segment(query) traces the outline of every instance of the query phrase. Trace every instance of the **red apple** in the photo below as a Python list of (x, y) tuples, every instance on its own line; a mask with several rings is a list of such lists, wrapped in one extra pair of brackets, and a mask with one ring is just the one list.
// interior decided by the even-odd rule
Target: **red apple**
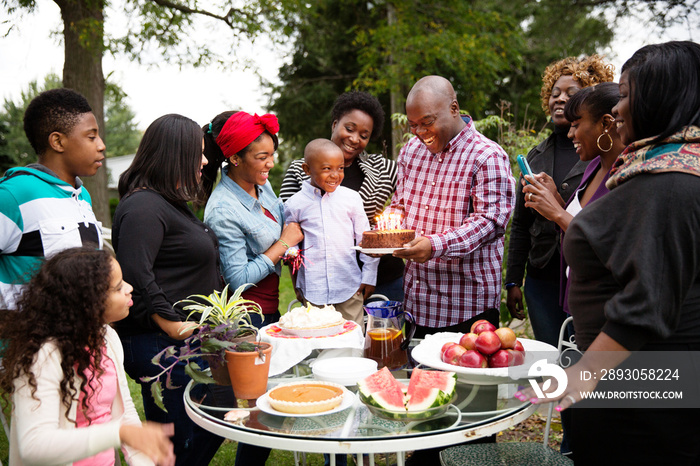
[(520, 340), (516, 340), (515, 345), (514, 343), (513, 349), (521, 352), (524, 354), (525, 351), (523, 346)]
[(495, 330), (495, 332), (501, 341), (501, 345), (503, 349), (510, 349), (514, 348), (514, 345), (517, 339), (515, 334), (512, 329), (506, 327), (502, 327)]
[(444, 354), (447, 348), (458, 343), (453, 342), (447, 342), (442, 346), (440, 354)]
[(489, 367), (494, 368), (500, 368), (507, 367), (515, 365), (514, 362), (514, 355), (508, 350), (499, 350), (490, 356), (489, 361)]
[(488, 321), (484, 319), (475, 321), (471, 328), (471, 332), (474, 333), (479, 334), (485, 331), (493, 331), (497, 328)]
[(499, 338), (495, 332), (491, 331), (484, 331), (479, 334), (476, 340), (475, 345), (476, 349), (480, 352), (485, 355), (490, 355), (498, 351), (501, 347), (501, 343)]
[(525, 357), (523, 352), (512, 349), (508, 349), (505, 351), (510, 352), (513, 358), (513, 366), (523, 365), (525, 361)]
[(459, 357), (458, 365), (462, 367), (473, 368), (484, 368), (488, 367), (488, 361), (482, 354), (475, 350), (468, 350)]
[(459, 344), (468, 350), (472, 350), (475, 349), (475, 344), (476, 340), (478, 337), (478, 335), (474, 333), (465, 333), (460, 339)]
[(463, 353), (467, 351), (466, 349), (461, 346), (457, 344), (453, 344), (446, 349), (442, 356), (442, 361), (449, 364), (458, 365), (459, 359)]

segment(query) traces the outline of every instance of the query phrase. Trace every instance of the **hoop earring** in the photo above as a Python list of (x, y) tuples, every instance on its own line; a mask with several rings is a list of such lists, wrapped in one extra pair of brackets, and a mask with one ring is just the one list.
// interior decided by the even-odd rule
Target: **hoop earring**
[[(614, 143), (607, 129), (605, 129), (603, 133), (601, 133), (597, 139), (597, 145), (598, 149), (605, 153), (609, 152), (612, 148), (614, 144)], [(600, 140), (604, 135), (608, 137), (610, 145), (607, 149), (603, 149), (600, 145)]]

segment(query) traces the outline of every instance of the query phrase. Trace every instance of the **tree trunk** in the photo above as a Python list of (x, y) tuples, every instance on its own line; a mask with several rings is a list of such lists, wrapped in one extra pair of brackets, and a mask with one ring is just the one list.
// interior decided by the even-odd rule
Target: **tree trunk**
[[(105, 83), (102, 67), (102, 58), (104, 47), (104, 0), (54, 0), (60, 9), (64, 27), (65, 56), (63, 74), (64, 87), (73, 89), (84, 95), (90, 104), (99, 126), (100, 135), (104, 140), (104, 93)], [(92, 198), (93, 209), (97, 219), (107, 227), (111, 226), (111, 216), (109, 210), (107, 165), (106, 161), (94, 177), (85, 177), (83, 181)]]
[[(405, 96), (401, 92), (401, 88), (400, 83), (396, 82), (391, 85), (390, 96), (390, 116), (398, 113), (405, 114)], [(400, 151), (400, 147), (405, 129), (396, 123), (392, 121), (391, 128), (391, 148), (390, 152), (392, 160), (396, 160)], [(387, 6), (387, 22), (392, 27), (396, 22), (395, 10), (393, 6), (390, 2)], [(393, 57), (390, 53), (389, 58), (389, 65), (393, 67)]]

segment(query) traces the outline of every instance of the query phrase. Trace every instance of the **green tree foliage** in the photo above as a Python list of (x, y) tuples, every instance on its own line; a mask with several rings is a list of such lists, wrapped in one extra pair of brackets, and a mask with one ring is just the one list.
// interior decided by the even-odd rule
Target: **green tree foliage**
[(36, 155), (24, 133), (23, 119), (26, 108), (31, 100), (42, 91), (62, 87), (61, 79), (54, 73), (50, 73), (44, 78), (44, 82), (40, 85), (37, 81), (33, 81), (28, 84), (26, 89), (22, 90), (18, 102), (5, 97), (0, 114), (0, 124), (5, 128), (6, 132), (4, 136), (5, 144), (0, 147), (0, 172), (4, 173), (9, 168), (16, 166), (23, 166), (36, 161)]
[(134, 112), (126, 102), (127, 95), (117, 84), (107, 81), (105, 88), (105, 143), (107, 148), (106, 152), (108, 157), (126, 155), (135, 153), (142, 136), (140, 131), (138, 130)]
[[(302, 157), (304, 145), (314, 138), (330, 136), (331, 128), (330, 114), (332, 105), (337, 96), (348, 89), (362, 69), (358, 59), (359, 49), (355, 43), (358, 28), (368, 27), (373, 20), (368, 2), (361, 0), (320, 0), (313, 2), (292, 0), (284, 2), (287, 28), (293, 32), (294, 48), (291, 63), (279, 69), (280, 86), (271, 86), (271, 110), (278, 115), (283, 141), (279, 151), (280, 165), (285, 166), (290, 159)], [(381, 150), (381, 146), (369, 146), (375, 150)], [(384, 96), (385, 104), (389, 99)]]
[[(62, 80), (54, 73), (50, 73), (44, 78), (44, 82), (40, 85), (37, 81), (31, 81), (21, 93), (18, 101), (5, 98), (0, 113), (0, 172), (4, 171), (14, 166), (21, 166), (36, 162), (36, 156), (24, 133), (23, 119), (26, 108), (32, 99), (45, 90), (62, 87)], [(140, 141), (141, 135), (136, 126), (134, 113), (125, 100), (127, 96), (121, 88), (115, 83), (107, 82), (105, 96), (105, 135), (106, 153), (108, 157), (134, 153)]]
[[(100, 128), (104, 128), (105, 80), (101, 64), (104, 52), (121, 53), (140, 63), (156, 64), (164, 59), (181, 64), (203, 64), (229, 62), (236, 57), (236, 46), (243, 40), (251, 40), (265, 27), (278, 27), (277, 19), (278, 0), (254, 0), (234, 3), (226, 0), (207, 1), (189, 0), (125, 0), (113, 5), (105, 0), (54, 0), (61, 13), (65, 54), (63, 81), (66, 86), (81, 92), (92, 106)], [(106, 170), (99, 170), (97, 175), (84, 179), (86, 187), (90, 192), (96, 217), (107, 227), (111, 224), (108, 202)], [(127, 14), (126, 32), (118, 36), (105, 35), (105, 12), (110, 8), (118, 8)], [(1, 0), (3, 6), (10, 15), (32, 12), (37, 6), (36, 0)], [(214, 23), (227, 25), (231, 34), (215, 34), (215, 28), (208, 24), (194, 33), (195, 17), (208, 18)]]
[[(414, 82), (424, 75), (435, 74), (447, 77), (454, 85), (461, 107), (477, 119), (499, 114), (502, 100), (510, 102), (509, 114), (519, 127), (534, 119), (539, 128), (546, 122), (540, 107), (539, 92), (542, 72), (549, 63), (564, 56), (589, 54), (601, 49), (612, 40), (612, 30), (592, 13), (592, 7), (575, 6), (555, 0), (516, 0), (505, 2), (496, 0), (460, 1), (439, 0), (429, 3), (412, 0), (362, 2), (354, 0), (321, 0), (312, 2), (285, 1), (288, 27), (294, 30), (294, 50), (291, 64), (280, 69), (281, 86), (271, 87), (271, 107), (278, 115), (286, 146), (283, 160), (300, 157), (305, 141), (328, 134), (330, 125), (330, 110), (337, 95), (349, 89), (366, 90), (376, 95), (388, 110), (391, 95), (400, 101), (396, 111), (403, 111), (403, 99)], [(388, 139), (391, 123), (387, 120), (383, 137)], [(380, 145), (370, 146), (370, 150), (381, 151)]]

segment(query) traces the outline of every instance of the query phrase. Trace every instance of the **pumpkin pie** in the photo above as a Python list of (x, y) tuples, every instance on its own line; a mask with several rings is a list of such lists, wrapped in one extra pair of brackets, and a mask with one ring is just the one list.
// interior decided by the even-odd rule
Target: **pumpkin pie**
[(332, 410), (341, 404), (345, 391), (343, 387), (337, 384), (326, 382), (315, 381), (313, 382), (300, 382), (281, 385), (269, 391), (267, 395), (271, 407), (280, 412), (292, 414), (306, 414), (321, 413)]

